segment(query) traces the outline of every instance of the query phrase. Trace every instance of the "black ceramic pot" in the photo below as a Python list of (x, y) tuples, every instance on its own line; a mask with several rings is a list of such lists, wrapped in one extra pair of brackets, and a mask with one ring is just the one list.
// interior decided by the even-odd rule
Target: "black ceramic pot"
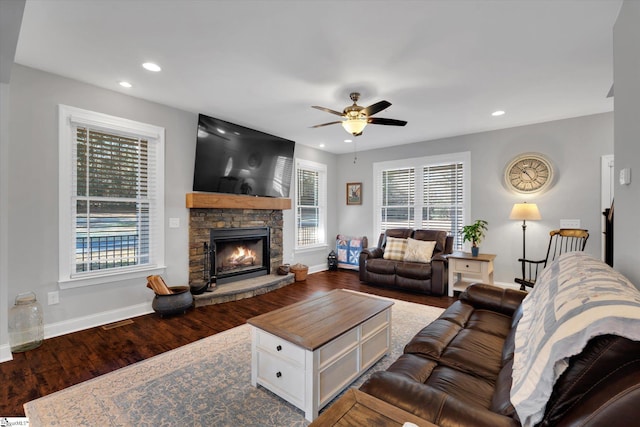
[(169, 315), (186, 313), (187, 309), (193, 304), (193, 297), (188, 286), (178, 286), (176, 287), (168, 287), (175, 293), (168, 295), (156, 295), (153, 300), (152, 305), (153, 309), (162, 316)]

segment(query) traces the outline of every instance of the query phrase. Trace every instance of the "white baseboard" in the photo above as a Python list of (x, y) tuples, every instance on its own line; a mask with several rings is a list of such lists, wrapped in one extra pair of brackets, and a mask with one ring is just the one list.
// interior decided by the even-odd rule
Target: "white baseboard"
[(9, 343), (4, 345), (0, 346), (0, 363), (13, 360), (11, 350), (10, 352), (10, 347)]
[(102, 312), (86, 316), (45, 325), (44, 332), (45, 339), (63, 335), (115, 322), (134, 317), (152, 313), (153, 311), (150, 303), (143, 303), (126, 307), (118, 309)]
[(312, 266), (309, 267), (309, 271), (308, 272), (309, 274), (318, 272), (326, 270), (328, 270), (328, 266), (325, 262), (325, 264), (321, 264)]

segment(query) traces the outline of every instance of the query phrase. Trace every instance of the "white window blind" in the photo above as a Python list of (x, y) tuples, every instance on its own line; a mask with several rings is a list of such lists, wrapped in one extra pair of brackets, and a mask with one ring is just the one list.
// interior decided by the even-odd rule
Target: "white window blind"
[(61, 105), (60, 180), (61, 213), (60, 242), (61, 250), (60, 279), (62, 283), (144, 269), (156, 268), (164, 264), (163, 201), (163, 129), (153, 126)]
[(404, 228), (413, 226), (415, 217), (415, 169), (411, 167), (382, 171), (382, 205), (379, 212), (381, 215), (381, 230), (393, 228)]
[(326, 243), (325, 229), (326, 217), (326, 166), (308, 161), (298, 160), (296, 170), (296, 248), (312, 247)]
[(469, 153), (455, 153), (450, 155), (374, 163), (374, 179), (377, 184), (375, 210), (376, 226), (379, 232), (392, 228), (413, 228), (446, 230), (449, 234), (454, 236), (454, 247), (462, 250), (461, 228), (467, 222), (469, 200), (468, 187), (468, 175)]
[(76, 141), (73, 152), (76, 160), (75, 179), (75, 272), (82, 272), (148, 264), (150, 256), (149, 250), (150, 240), (151, 207), (154, 187), (150, 181), (154, 177), (149, 162), (149, 143), (146, 139), (126, 137), (84, 127), (75, 127)]
[(446, 230), (451, 235), (455, 236), (454, 243), (454, 248), (461, 249), (463, 244), (460, 232), (463, 225), (464, 202), (463, 198), (464, 194), (463, 187), (464, 168), (461, 162), (448, 164), (423, 167), (423, 199), (421, 228), (428, 229)]

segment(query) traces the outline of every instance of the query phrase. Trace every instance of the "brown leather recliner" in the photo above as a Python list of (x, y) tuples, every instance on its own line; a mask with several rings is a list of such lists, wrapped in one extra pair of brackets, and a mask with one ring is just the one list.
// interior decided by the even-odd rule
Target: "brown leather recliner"
[[(388, 229), (380, 235), (377, 246), (365, 249), (360, 253), (359, 264), (359, 275), (360, 281), (383, 286), (392, 287), (439, 296), (446, 295), (448, 290), (448, 260), (443, 255), (450, 254), (453, 249), (453, 236), (447, 236), (447, 232), (442, 230), (416, 230), (408, 228)], [(416, 240), (437, 242), (430, 263), (424, 263), (384, 259), (384, 253), (388, 237), (405, 239), (410, 237)]]

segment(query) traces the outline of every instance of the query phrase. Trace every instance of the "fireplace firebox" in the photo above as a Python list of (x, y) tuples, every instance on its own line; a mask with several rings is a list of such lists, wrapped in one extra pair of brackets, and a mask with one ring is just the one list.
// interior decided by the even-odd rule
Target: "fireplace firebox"
[(219, 285), (236, 281), (270, 274), (270, 232), (269, 227), (248, 227), (246, 228), (214, 228), (210, 230), (210, 282)]

